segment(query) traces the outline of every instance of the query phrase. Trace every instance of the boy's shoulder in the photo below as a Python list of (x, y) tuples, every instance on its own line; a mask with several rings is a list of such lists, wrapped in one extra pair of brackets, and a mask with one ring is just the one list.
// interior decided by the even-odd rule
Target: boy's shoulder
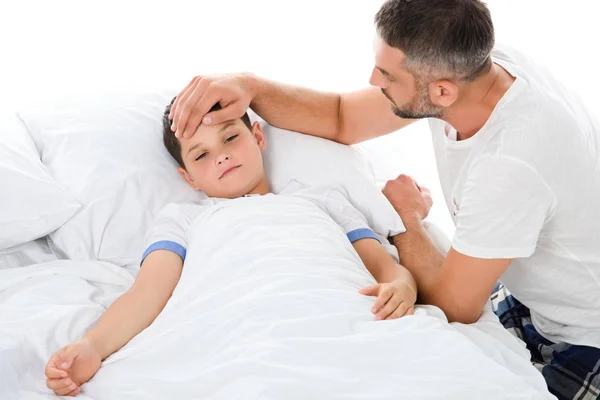
[(310, 185), (297, 180), (290, 180), (290, 182), (286, 185), (284, 189), (279, 192), (278, 195), (291, 196), (300, 196), (305, 197), (327, 199), (334, 191), (337, 195), (338, 192), (347, 197), (348, 195), (344, 187), (340, 184), (332, 184)]
[(211, 207), (227, 199), (210, 198), (206, 197), (192, 202), (185, 202), (169, 203), (163, 207), (159, 214), (160, 217), (172, 217), (181, 216), (194, 217), (207, 208)]

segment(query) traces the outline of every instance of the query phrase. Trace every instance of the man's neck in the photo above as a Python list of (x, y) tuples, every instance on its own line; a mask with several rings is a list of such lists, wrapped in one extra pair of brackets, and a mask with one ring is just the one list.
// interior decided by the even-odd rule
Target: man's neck
[(447, 109), (443, 119), (457, 130), (457, 140), (465, 140), (475, 135), (484, 125), (490, 117), (494, 109), (515, 80), (509, 73), (497, 64), (492, 64), (492, 67), (487, 74), (468, 84), (461, 88), (461, 97), (457, 102)]

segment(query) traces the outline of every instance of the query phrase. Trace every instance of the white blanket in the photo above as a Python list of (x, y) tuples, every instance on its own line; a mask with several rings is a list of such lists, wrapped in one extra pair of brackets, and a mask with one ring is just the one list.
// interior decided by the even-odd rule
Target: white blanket
[[(375, 299), (358, 294), (359, 289), (374, 282), (340, 228), (327, 215), (311, 203), (272, 196), (244, 202), (243, 206), (226, 206), (197, 218), (190, 231), (188, 253), (181, 280), (167, 306), (153, 324), (105, 361), (96, 376), (82, 387), (81, 399), (143, 399), (435, 399), (549, 399), (542, 376), (530, 365), (525, 347), (502, 328), (488, 308), (476, 325), (448, 324), (437, 307), (418, 307), (415, 315), (391, 321), (374, 321), (370, 308)], [(43, 375), (44, 364), (55, 350), (82, 335), (116, 297), (131, 285), (133, 278), (122, 269), (107, 263), (58, 261), (29, 267), (0, 271), (0, 398), (36, 399), (50, 398)]]

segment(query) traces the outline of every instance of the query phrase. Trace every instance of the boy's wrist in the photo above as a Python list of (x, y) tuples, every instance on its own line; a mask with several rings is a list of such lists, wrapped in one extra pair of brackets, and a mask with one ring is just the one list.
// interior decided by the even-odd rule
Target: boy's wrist
[(101, 360), (103, 361), (112, 353), (107, 350), (106, 344), (103, 344), (101, 340), (95, 335), (93, 331), (87, 334), (80, 340), (87, 342), (90, 347), (99, 355)]

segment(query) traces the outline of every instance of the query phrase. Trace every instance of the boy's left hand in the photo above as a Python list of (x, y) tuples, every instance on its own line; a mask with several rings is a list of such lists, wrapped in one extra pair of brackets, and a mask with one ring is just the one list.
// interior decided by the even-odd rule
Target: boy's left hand
[(405, 279), (400, 279), (387, 283), (380, 283), (361, 289), (358, 293), (369, 296), (378, 296), (371, 311), (376, 315), (376, 320), (386, 320), (399, 318), (406, 315), (414, 315), (414, 305), (417, 299), (416, 291)]

